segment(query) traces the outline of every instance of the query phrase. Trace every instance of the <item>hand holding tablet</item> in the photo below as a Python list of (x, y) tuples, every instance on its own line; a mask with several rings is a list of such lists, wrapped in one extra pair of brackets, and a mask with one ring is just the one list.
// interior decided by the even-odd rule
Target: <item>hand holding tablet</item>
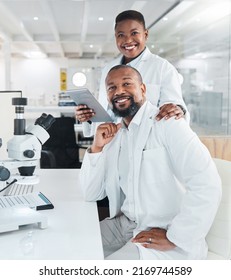
[(94, 111), (95, 114), (89, 119), (93, 122), (112, 122), (112, 120), (110, 116), (89, 90), (85, 88), (81, 88), (81, 89), (68, 90), (66, 92), (80, 108), (81, 106), (79, 105), (85, 105), (88, 107), (82, 106), (82, 107), (84, 107), (79, 109), (88, 111), (86, 110), (92, 109), (93, 111), (88, 113), (90, 117)]

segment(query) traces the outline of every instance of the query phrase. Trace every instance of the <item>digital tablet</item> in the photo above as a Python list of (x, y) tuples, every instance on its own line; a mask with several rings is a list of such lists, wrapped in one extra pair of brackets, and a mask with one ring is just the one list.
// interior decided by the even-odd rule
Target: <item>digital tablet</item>
[(70, 90), (66, 91), (66, 92), (70, 97), (76, 104), (77, 105), (87, 105), (89, 108), (94, 110), (95, 114), (90, 120), (93, 122), (112, 122), (112, 119), (103, 107), (94, 96), (87, 88), (82, 88), (78, 89)]

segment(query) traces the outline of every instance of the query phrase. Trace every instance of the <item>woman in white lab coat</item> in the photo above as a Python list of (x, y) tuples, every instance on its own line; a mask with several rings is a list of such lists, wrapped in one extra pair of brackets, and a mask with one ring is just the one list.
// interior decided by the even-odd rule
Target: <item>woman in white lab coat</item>
[[(108, 109), (107, 97), (105, 87), (105, 78), (111, 67), (120, 64), (126, 64), (135, 68), (140, 72), (147, 89), (147, 99), (153, 104), (157, 106), (161, 109), (157, 117), (160, 119), (164, 117), (167, 119), (173, 116), (180, 119), (186, 112), (186, 117), (189, 118), (189, 114), (186, 109), (186, 106), (183, 100), (182, 95), (178, 72), (168, 61), (156, 55), (151, 53), (146, 44), (148, 36), (148, 31), (145, 27), (145, 22), (142, 14), (136, 11), (130, 10), (120, 13), (116, 18), (115, 33), (116, 43), (121, 55), (117, 58), (105, 66), (102, 73), (98, 99), (105, 109)], [(84, 123), (84, 134), (87, 136), (94, 134), (94, 129), (90, 131), (87, 123), (94, 114), (91, 109), (84, 105), (76, 106), (76, 116), (79, 121)]]

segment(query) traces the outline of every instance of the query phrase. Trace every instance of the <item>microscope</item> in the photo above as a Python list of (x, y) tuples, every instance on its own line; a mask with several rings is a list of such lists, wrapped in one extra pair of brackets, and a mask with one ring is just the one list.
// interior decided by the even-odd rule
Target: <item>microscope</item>
[[(27, 98), (19, 97), (15, 98), (12, 98), (12, 104), (15, 108), (16, 117), (14, 120), (14, 137), (7, 142), (7, 151), (9, 159), (0, 161), (0, 183), (1, 181), (5, 182), (13, 175), (11, 174), (14, 169), (18, 169), (20, 176), (32, 176), (36, 167), (41, 156), (42, 145), (49, 139), (49, 134), (47, 131), (56, 119), (52, 116), (44, 113), (36, 120), (34, 124), (30, 126), (26, 129), (26, 122), (24, 118), (24, 108), (27, 104)], [(0, 138), (0, 148), (2, 142)]]

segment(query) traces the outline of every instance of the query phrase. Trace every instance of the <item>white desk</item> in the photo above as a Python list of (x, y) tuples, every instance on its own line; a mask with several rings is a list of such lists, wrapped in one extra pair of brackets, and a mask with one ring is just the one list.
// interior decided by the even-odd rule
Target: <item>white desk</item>
[[(44, 259), (61, 259), (65, 260), (78, 259), (84, 260), (91, 259), (103, 259), (103, 252), (96, 203), (86, 202), (82, 199), (81, 191), (78, 185), (78, 169), (42, 169), (36, 171), (40, 176), (40, 183), (36, 188), (49, 198), (54, 205), (55, 209), (39, 211), (48, 217), (48, 229), (40, 229), (35, 225), (25, 226), (16, 231), (0, 234), (0, 259), (35, 259), (39, 260)], [(29, 235), (32, 230), (32, 236)]]

